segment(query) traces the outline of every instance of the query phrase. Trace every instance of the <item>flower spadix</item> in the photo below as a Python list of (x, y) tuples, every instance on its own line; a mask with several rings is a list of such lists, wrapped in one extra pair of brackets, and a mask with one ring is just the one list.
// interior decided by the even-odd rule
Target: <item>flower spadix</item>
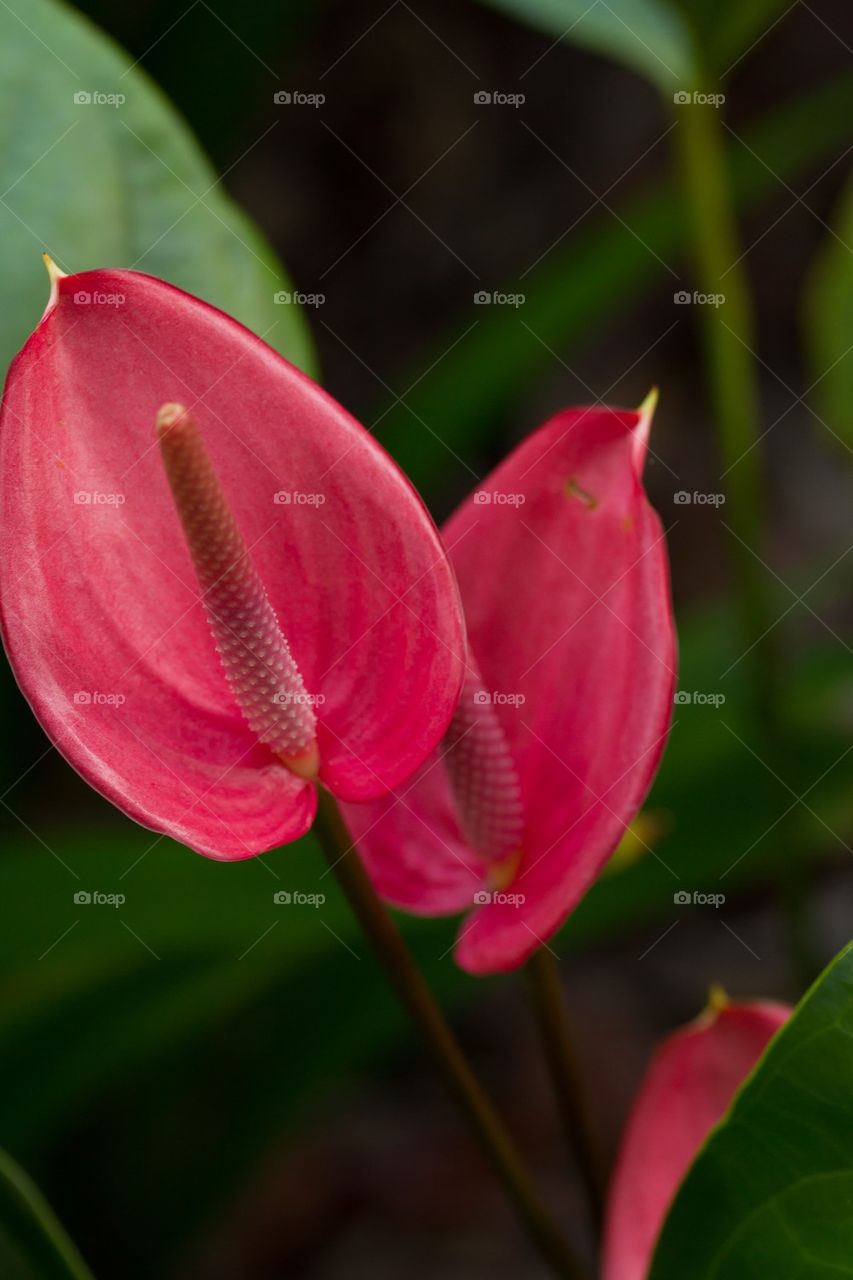
[(202, 596), (228, 683), (251, 730), (294, 772), (308, 779), (317, 776), (319, 764), (316, 736), (317, 723), (308, 692), (225, 497), (194, 420), (181, 404), (166, 404), (159, 410), (156, 423), (166, 470), (201, 587)]
[(733, 1101), (735, 1092), (756, 1064), (773, 1036), (790, 1017), (790, 1007), (770, 1001), (730, 1002), (719, 989), (713, 989), (708, 1008), (697, 1020), (670, 1036), (655, 1052), (630, 1114), (609, 1193), (605, 1224), (602, 1280), (644, 1280), (649, 1273), (655, 1245), (671, 1203), (685, 1174), (713, 1126), (722, 1119)]
[(483, 973), (514, 968), (555, 932), (599, 874), (645, 797), (665, 744), (673, 703), (675, 644), (664, 534), (640, 482), (655, 397), (635, 412), (600, 406), (563, 411), (523, 442), (457, 510), (442, 530), (458, 578), (468, 630), (469, 656), (461, 699), (442, 747), (398, 793), (361, 810), (347, 808), (347, 821), (381, 893), (390, 901), (421, 914), (469, 911), (461, 926), (455, 957), (466, 970)]
[(351, 802), (375, 798), (416, 770), (446, 730), (461, 684), (464, 638), (455, 582), (435, 528), (408, 482), (372, 438), (328, 395), (233, 319), (161, 281), (133, 272), (100, 270), (69, 276), (54, 271), (47, 312), (9, 371), (0, 426), (0, 573), (4, 639), (16, 676), (47, 732), (83, 776), (135, 819), (214, 857), (241, 858), (298, 837), (312, 824), (316, 781)]

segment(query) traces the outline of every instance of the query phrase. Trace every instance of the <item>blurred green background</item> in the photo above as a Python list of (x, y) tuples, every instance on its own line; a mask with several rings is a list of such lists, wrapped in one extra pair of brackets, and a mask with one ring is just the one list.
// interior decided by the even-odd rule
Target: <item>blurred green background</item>
[[(848, 186), (853, 135), (853, 22), (845, 0), (595, 4), (551, 3), (516, 3), (264, 4), (259, 0), (78, 6), (122, 48), (112, 49), (64, 8), (16, 0), (0, 12), (0, 332), (4, 366), (37, 322), (48, 291), (38, 253), (46, 247), (66, 270), (125, 265), (163, 275), (226, 307), (315, 375), (396, 454), (440, 521), (520, 437), (561, 406), (598, 400), (636, 406), (654, 383), (662, 389), (646, 482), (668, 533), (681, 646), (681, 700), (665, 762), (641, 823), (642, 843), (599, 883), (557, 941), (597, 1122), (611, 1151), (651, 1042), (700, 1008), (709, 981), (724, 981), (734, 993), (798, 997), (804, 980), (848, 941), (852, 902), (850, 446), (853, 442), (853, 204)], [(48, 744), (8, 673), (4, 672), (0, 972), (0, 1140), (37, 1178), (99, 1276), (226, 1278), (539, 1276), (473, 1148), (418, 1053), (310, 840), (241, 865), (218, 866), (133, 826), (87, 788)], [(677, 493), (728, 494), (738, 469), (725, 476), (699, 339), (707, 308), (675, 299), (699, 288), (679, 157), (679, 85), (694, 85), (693, 46), (727, 99), (715, 117), (737, 207), (742, 272), (754, 300), (762, 440), (750, 454), (767, 482), (761, 544), (739, 552), (729, 505), (678, 501)], [(474, 983), (452, 966), (453, 922), (407, 922), (409, 938), (562, 1214), (581, 1215), (579, 1188), (566, 1196), (556, 1128), (519, 979)], [(769, 611), (769, 637), (745, 636), (731, 555), (754, 560)], [(321, 909), (276, 906), (275, 891), (325, 892)], [(677, 905), (680, 891), (726, 894), (722, 908)], [(75, 92), (124, 93), (120, 107), (74, 103)], [(75, 902), (80, 891), (125, 895), (120, 908)], [(525, 297), (519, 306), (474, 301), (480, 291)], [(314, 305), (275, 305), (279, 290), (313, 296)], [(324, 95), (323, 103), (273, 101), (280, 93)], [(142, 74), (153, 78), (187, 125), (181, 125)], [(773, 658), (765, 699), (754, 685)]]

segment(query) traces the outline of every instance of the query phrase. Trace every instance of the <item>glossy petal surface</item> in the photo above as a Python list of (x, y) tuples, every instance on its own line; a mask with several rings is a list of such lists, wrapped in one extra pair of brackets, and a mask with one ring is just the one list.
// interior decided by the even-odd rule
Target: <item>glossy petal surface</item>
[[(564, 411), (523, 442), (451, 518), (442, 531), (459, 581), (472, 655), (502, 724), (520, 780), (525, 816), (522, 856), (511, 884), (503, 884), (512, 900), (493, 895), (462, 924), (457, 951), (458, 963), (474, 973), (515, 968), (560, 926), (599, 873), (647, 793), (666, 740), (675, 682), (675, 644), (664, 533), (646, 498), (640, 477), (649, 423), (646, 414), (598, 407)], [(429, 784), (408, 789), (405, 806), (384, 804), (386, 818), (348, 811), (348, 820), (381, 891), (401, 906), (423, 911), (469, 908), (490, 882), (491, 867), (470, 851), (460, 858), (453, 800), (441, 764), (428, 772)]]
[(709, 1132), (727, 1111), (740, 1084), (756, 1064), (771, 1038), (791, 1014), (789, 1007), (771, 1002), (733, 1003), (718, 1011), (712, 1010), (665, 1041), (655, 1055), (642, 1084), (629, 1119), (615, 1171), (607, 1209), (602, 1280), (645, 1280), (663, 1221), (681, 1181)]
[(219, 663), (154, 433), (159, 406), (177, 399), (190, 408), (309, 692), (316, 698), (322, 779), (336, 794), (352, 799), (376, 797), (415, 770), (445, 730), (458, 692), (464, 643), (455, 584), (432, 522), (405, 478), (367, 433), (331, 398), (238, 323), (198, 300), (148, 276), (123, 271), (95, 271), (61, 279), (44, 318), (9, 371), (2, 419), (2, 582), (4, 637), (17, 678), (49, 734), (85, 778), (135, 818), (215, 857), (244, 857), (298, 836), (311, 825), (314, 791), (257, 744), (234, 702)]

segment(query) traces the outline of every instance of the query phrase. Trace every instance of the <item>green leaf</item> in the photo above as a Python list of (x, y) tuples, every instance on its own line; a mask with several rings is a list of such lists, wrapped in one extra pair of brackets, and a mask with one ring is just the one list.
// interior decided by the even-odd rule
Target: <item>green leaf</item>
[[(297, 306), (275, 304), (275, 295), (291, 289), (265, 240), (230, 199), (182, 119), (128, 56), (72, 10), (50, 0), (5, 0), (0, 7), (0, 295), (0, 367), (5, 367), (35, 326), (47, 302), (48, 285), (38, 254), (45, 248), (63, 269), (72, 272), (103, 266), (134, 268), (164, 278), (232, 314), (309, 373), (314, 364), (307, 328)], [(111, 106), (108, 99), (120, 96), (126, 100)], [(92, 101), (75, 101), (75, 95), (88, 95)]]
[(21, 1167), (4, 1151), (0, 1150), (0, 1262), (7, 1280), (65, 1280), (92, 1280), (91, 1273), (41, 1193)]
[(618, 60), (646, 77), (667, 91), (690, 84), (693, 62), (688, 31), (677, 9), (666, 0), (614, 0), (614, 4), (590, 3), (586, 0), (487, 0), (491, 6), (543, 31), (555, 40), (564, 39)]
[[(399, 404), (364, 419), (382, 418), (378, 436), (422, 491), (439, 482), (444, 490), (448, 472), (457, 456), (478, 473), (479, 453), (495, 436), (497, 427), (547, 371), (556, 367), (555, 357), (569, 361), (599, 335), (614, 315), (622, 315), (656, 282), (671, 290), (674, 282), (659, 260), (675, 266), (687, 248), (688, 226), (674, 182), (666, 181), (617, 208), (618, 219), (608, 212), (584, 222), (520, 284), (527, 300), (520, 309), (469, 307), (401, 385), (414, 387)], [(751, 209), (769, 197), (788, 199), (778, 180), (789, 183), (828, 160), (853, 135), (853, 78), (847, 73), (772, 110), (742, 133), (747, 146), (734, 139), (728, 149), (734, 194), (739, 210)], [(635, 374), (637, 404), (647, 391), (650, 377), (641, 367)], [(461, 466), (458, 481), (470, 488), (473, 476)], [(517, 282), (506, 286), (507, 293), (519, 290)]]
[(694, 30), (706, 64), (715, 75), (725, 78), (761, 41), (795, 6), (788, 0), (688, 0), (686, 7), (689, 21)]
[(846, 451), (853, 449), (853, 351), (850, 346), (853, 333), (853, 182), (842, 195), (828, 235), (824, 237), (808, 282), (805, 302), (806, 344), (811, 360), (812, 392), (818, 410), (829, 432)]
[(711, 1135), (683, 1183), (664, 1225), (649, 1280), (832, 1280), (853, 1274), (853, 943), (838, 956), (805, 997), (738, 1094), (730, 1112)]

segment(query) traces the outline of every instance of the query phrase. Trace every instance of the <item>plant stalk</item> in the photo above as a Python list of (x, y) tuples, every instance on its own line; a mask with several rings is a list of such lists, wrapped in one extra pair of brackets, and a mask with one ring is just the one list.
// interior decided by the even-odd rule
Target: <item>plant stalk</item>
[(341, 888), (404, 1008), (412, 1019), (452, 1095), (462, 1109), (529, 1236), (556, 1275), (569, 1280), (582, 1280), (583, 1270), (545, 1208), (512, 1138), (477, 1080), (393, 920), (374, 889), (332, 797), (322, 788), (318, 788), (318, 810), (314, 830)]
[[(727, 494), (727, 518), (734, 536), (730, 538), (741, 636), (748, 672), (748, 710), (765, 759), (776, 773), (785, 776), (792, 753), (786, 745), (789, 734), (782, 714), (784, 681), (777, 644), (764, 547), (765, 492), (760, 450), (761, 420), (752, 302), (738, 236), (720, 111), (712, 105), (693, 102), (679, 108), (676, 148), (682, 188), (691, 224), (693, 249), (700, 290), (725, 296), (722, 306), (702, 305), (700, 322), (708, 384), (718, 429), (719, 448)], [(786, 926), (792, 974), (798, 986), (811, 984), (815, 962), (807, 889), (808, 873), (788, 860), (778, 883), (777, 902)], [(714, 92), (720, 89), (703, 70), (698, 78), (702, 89)]]
[(697, 281), (700, 292), (725, 296), (721, 306), (702, 305), (699, 320), (705, 366), (716, 424), (727, 499), (726, 515), (734, 534), (730, 540), (742, 645), (748, 652), (753, 711), (760, 726), (775, 726), (777, 710), (778, 663), (771, 629), (774, 621), (767, 589), (767, 574), (762, 565), (765, 498), (760, 446), (761, 426), (758, 379), (753, 353), (754, 343), (752, 306), (738, 239), (719, 110), (711, 105), (692, 103), (680, 107), (675, 135), (677, 160), (691, 228)]
[(91, 1272), (44, 1197), (29, 1177), (7, 1153), (0, 1151), (0, 1220), (12, 1238), (23, 1246), (27, 1260), (35, 1266), (39, 1280), (94, 1280)]
[(600, 1238), (603, 1216), (605, 1181), (601, 1159), (594, 1140), (589, 1114), (584, 1101), (583, 1090), (558, 965), (551, 952), (543, 945), (534, 952), (526, 967), (533, 1006), (540, 1032), (568, 1148), (579, 1169), (596, 1238)]

